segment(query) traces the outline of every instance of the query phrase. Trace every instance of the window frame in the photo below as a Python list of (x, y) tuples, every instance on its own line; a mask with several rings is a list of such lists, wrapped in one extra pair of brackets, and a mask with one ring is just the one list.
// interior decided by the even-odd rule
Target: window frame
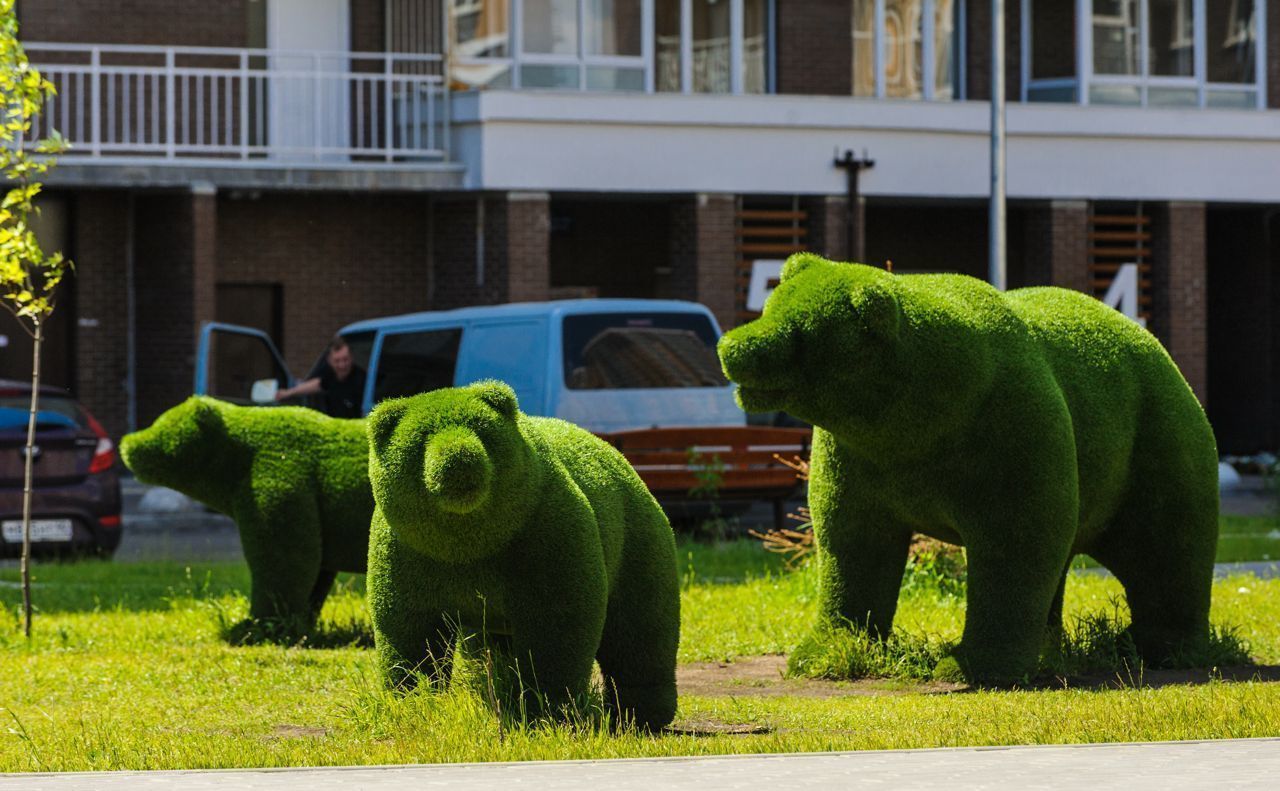
[(1099, 104), (1090, 100), (1091, 89), (1098, 86), (1131, 87), (1137, 91), (1139, 99), (1134, 105), (1099, 105), (1114, 106), (1150, 107), (1150, 89), (1178, 88), (1196, 91), (1196, 102), (1182, 107), (1209, 108), (1209, 96), (1229, 93), (1254, 94), (1253, 109), (1266, 110), (1267, 4), (1266, 0), (1254, 0), (1254, 43), (1255, 51), (1254, 80), (1250, 83), (1223, 83), (1208, 81), (1207, 44), (1207, 0), (1191, 0), (1193, 56), (1193, 75), (1186, 77), (1151, 75), (1149, 38), (1150, 32), (1149, 0), (1137, 0), (1140, 48), (1138, 75), (1095, 74), (1093, 60), (1093, 0), (1075, 0), (1076, 21), (1076, 76), (1070, 77), (1033, 80), (1031, 76), (1033, 51), (1032, 18), (1035, 0), (1021, 0), (1021, 100), (1025, 103), (1032, 101), (1031, 96), (1036, 90), (1075, 89), (1075, 103), (1084, 106)]
[[(506, 57), (453, 58), (452, 62), (464, 67), (505, 67), (511, 90), (551, 90), (596, 91), (608, 93), (656, 93), (656, 59), (655, 0), (640, 0), (641, 26), (641, 51), (639, 55), (602, 55), (586, 53), (585, 21), (587, 17), (588, 0), (577, 0), (577, 51), (573, 54), (532, 53), (524, 51), (523, 28), (526, 0), (506, 0), (508, 13), (507, 53)], [(730, 7), (730, 95), (744, 94), (745, 0), (728, 0)], [(680, 51), (681, 57), (680, 90), (662, 93), (693, 94), (692, 45), (692, 0), (680, 0)], [(588, 87), (588, 76), (592, 68), (636, 69), (642, 74), (642, 87), (639, 91), (596, 89)], [(577, 68), (577, 87), (525, 87), (522, 72), (525, 65)], [(764, 95), (776, 92), (776, 0), (764, 0), (766, 7), (765, 78)], [(456, 44), (450, 31), (448, 45), (452, 51)], [(446, 30), (452, 31), (451, 17), (446, 16)], [(450, 14), (451, 6), (445, 3), (446, 15)]]

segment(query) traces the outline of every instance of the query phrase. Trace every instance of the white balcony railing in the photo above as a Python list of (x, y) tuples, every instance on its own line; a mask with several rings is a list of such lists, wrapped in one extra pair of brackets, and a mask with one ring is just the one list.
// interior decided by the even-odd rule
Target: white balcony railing
[(336, 53), (224, 48), (96, 45), (39, 42), (24, 44), (32, 62), (58, 88), (34, 126), (37, 138), (56, 128), (73, 146), (63, 159), (150, 158), (168, 160), (238, 161), (248, 165), (273, 166), (295, 163), (442, 161), (448, 160), (448, 125), (447, 66), (441, 55), (344, 52)]

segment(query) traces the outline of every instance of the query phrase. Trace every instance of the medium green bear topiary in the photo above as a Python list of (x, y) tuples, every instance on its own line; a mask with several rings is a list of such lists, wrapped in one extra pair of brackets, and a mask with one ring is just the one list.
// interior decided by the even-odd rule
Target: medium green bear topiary
[(810, 495), (821, 566), (823, 615), (832, 622), (850, 622), (889, 635), (912, 531), (966, 546), (969, 566), (967, 618), (955, 661), (972, 681), (1010, 682), (1034, 673), (1048, 626), (1059, 633), (1067, 562), (1077, 553), (1089, 553), (1125, 585), (1136, 646), (1148, 660), (1162, 661), (1202, 649), (1207, 643), (1211, 577), (1217, 537), (1217, 457), (1214, 438), (1201, 406), (1164, 349), (1150, 333), (1090, 296), (1058, 288), (1030, 288), (1001, 293), (981, 281), (962, 275), (892, 275), (882, 270), (799, 254), (790, 259), (760, 318), (725, 335), (718, 346), (725, 373), (739, 385), (739, 402), (746, 411), (785, 410), (815, 424)]
[(606, 699), (621, 717), (653, 730), (669, 723), (676, 708), (675, 661), (679, 628), (679, 596), (673, 534), (661, 509), (622, 455), (600, 439), (565, 421), (520, 414), (514, 392), (502, 382), (488, 382), (382, 402), (369, 416), (370, 472), (376, 504), (370, 536), (368, 595), (380, 665), (388, 684), (404, 688), (414, 683), (414, 672), (431, 659), (441, 681), (447, 680), (456, 630), (508, 638), (523, 683), (536, 690), (552, 714), (588, 688), (595, 658), (606, 681)]
[(364, 421), (336, 419), (302, 407), (241, 407), (198, 395), (164, 412), (151, 427), (125, 436), (121, 442), (122, 459), (141, 481), (173, 488), (235, 519), (251, 576), (250, 618), (282, 630), (289, 637), (312, 627), (338, 571), (364, 572), (373, 502), (368, 476), (368, 453)]

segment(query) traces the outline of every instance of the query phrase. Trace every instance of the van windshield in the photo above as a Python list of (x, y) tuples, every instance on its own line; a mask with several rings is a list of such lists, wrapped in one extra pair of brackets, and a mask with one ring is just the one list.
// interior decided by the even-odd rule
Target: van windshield
[(706, 316), (695, 313), (611, 313), (566, 316), (563, 325), (563, 353), (565, 384), (569, 389), (580, 390), (653, 388), (727, 387), (715, 349), (718, 334)]

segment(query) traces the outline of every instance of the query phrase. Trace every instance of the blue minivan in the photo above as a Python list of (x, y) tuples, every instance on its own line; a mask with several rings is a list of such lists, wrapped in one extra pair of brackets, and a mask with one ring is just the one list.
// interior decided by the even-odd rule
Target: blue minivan
[[(715, 347), (721, 333), (714, 317), (704, 305), (681, 301), (625, 299), (586, 299), (473, 307), (402, 315), (356, 322), (340, 329), (357, 364), (367, 373), (362, 412), (367, 414), (378, 401), (486, 379), (505, 380), (515, 391), (526, 414), (564, 418), (596, 433), (674, 426), (743, 426), (747, 421), (721, 371)], [(274, 392), (295, 382), (269, 335), (257, 329), (210, 322), (202, 329), (194, 392), (244, 404), (274, 403)]]

